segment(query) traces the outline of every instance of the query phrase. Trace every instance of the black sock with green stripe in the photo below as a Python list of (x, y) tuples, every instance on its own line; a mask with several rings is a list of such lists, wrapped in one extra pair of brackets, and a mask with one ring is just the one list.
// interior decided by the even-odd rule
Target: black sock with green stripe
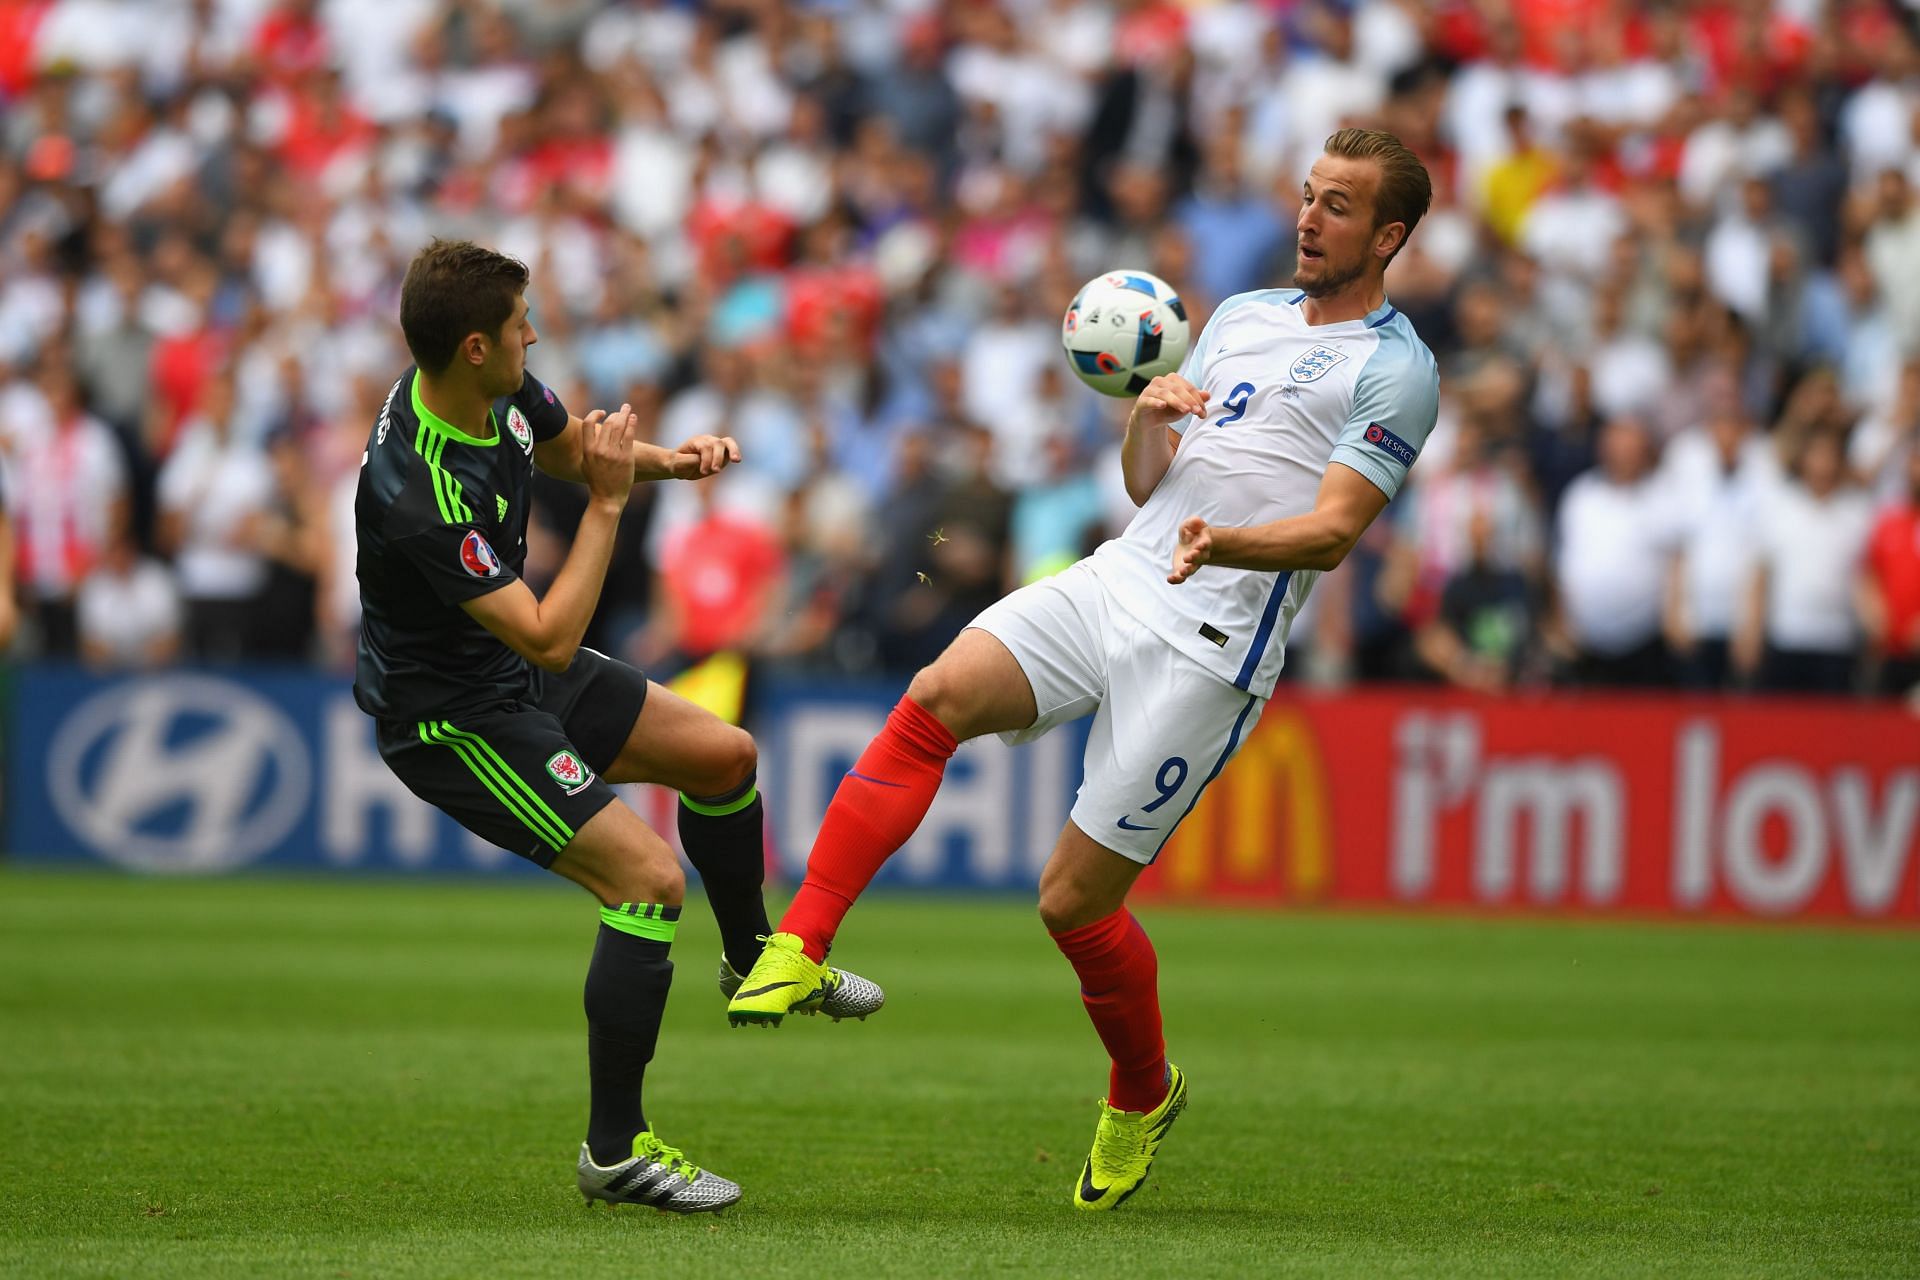
[(702, 797), (682, 794), (678, 812), (678, 830), (683, 848), (699, 875), (720, 931), (725, 955), (736, 972), (744, 977), (759, 957), (763, 944), (758, 940), (771, 932), (762, 894), (765, 871), (764, 812), (753, 775), (724, 796)]
[(588, 1026), (590, 1113), (587, 1141), (593, 1160), (604, 1168), (630, 1158), (634, 1137), (646, 1128), (642, 1095), (644, 1073), (654, 1053), (674, 967), (668, 957), (681, 907), (631, 903), (601, 909), (602, 922), (585, 983), (584, 1002)]

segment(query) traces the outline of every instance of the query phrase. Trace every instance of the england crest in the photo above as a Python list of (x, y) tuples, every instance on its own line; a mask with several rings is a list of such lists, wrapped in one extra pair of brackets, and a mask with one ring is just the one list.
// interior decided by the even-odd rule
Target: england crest
[(1336, 366), (1347, 359), (1346, 355), (1323, 345), (1316, 345), (1295, 360), (1290, 368), (1290, 375), (1294, 382), (1311, 382), (1319, 379)]

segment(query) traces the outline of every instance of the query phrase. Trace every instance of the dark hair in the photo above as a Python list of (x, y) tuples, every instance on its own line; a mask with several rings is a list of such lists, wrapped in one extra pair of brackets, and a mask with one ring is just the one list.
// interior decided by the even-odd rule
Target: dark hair
[(531, 276), (525, 264), (468, 241), (436, 239), (416, 254), (408, 267), (401, 290), (400, 321), (405, 341), (418, 367), (427, 374), (440, 374), (451, 364), (463, 340), (475, 331), (497, 339), (514, 310), (515, 300), (525, 289)]
[(1327, 137), (1323, 150), (1330, 155), (1374, 161), (1381, 169), (1381, 180), (1375, 195), (1375, 228), (1397, 221), (1405, 225), (1405, 233), (1394, 254), (1400, 250), (1430, 206), (1432, 195), (1431, 179), (1421, 160), (1393, 134), (1376, 130), (1345, 128)]

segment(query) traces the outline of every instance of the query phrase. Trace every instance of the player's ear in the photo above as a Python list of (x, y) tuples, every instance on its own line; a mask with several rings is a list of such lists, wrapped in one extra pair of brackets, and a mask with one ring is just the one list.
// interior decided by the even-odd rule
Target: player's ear
[(1407, 236), (1407, 228), (1405, 222), (1395, 221), (1383, 225), (1375, 230), (1375, 251), (1377, 257), (1388, 258), (1404, 243)]
[(471, 366), (477, 368), (485, 363), (493, 344), (484, 333), (476, 331), (468, 334), (463, 340), (459, 349), (460, 357)]

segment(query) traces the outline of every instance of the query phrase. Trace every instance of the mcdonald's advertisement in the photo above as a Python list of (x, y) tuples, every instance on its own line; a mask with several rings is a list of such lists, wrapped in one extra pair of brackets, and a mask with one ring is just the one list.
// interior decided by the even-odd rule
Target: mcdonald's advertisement
[[(1144, 875), (1140, 893), (1160, 901), (1299, 908), (1345, 906), (1875, 922), (1920, 923), (1920, 719), (1892, 707), (1836, 702), (1733, 701), (1591, 695), (1497, 701), (1416, 689), (1302, 696), (1283, 689)], [(24, 860), (103, 862), (149, 873), (216, 873), (262, 867), (343, 873), (539, 874), (418, 801), (385, 770), (345, 680), (290, 673), (175, 672), (111, 679), (70, 671), (21, 671), (9, 711), (5, 824), (8, 855)], [(927, 889), (1031, 891), (1074, 802), (1086, 735), (1084, 720), (1017, 749), (987, 738), (961, 748), (923, 824), (883, 871), (878, 884)], [(797, 882), (825, 806), (900, 694), (896, 683), (766, 681), (751, 708), (769, 814), (769, 856), (784, 880)], [(671, 840), (675, 798), (655, 789), (627, 788), (628, 801)]]
[(1275, 904), (1341, 904), (1843, 921), (1920, 922), (1920, 719), (1897, 708), (1840, 702), (1734, 701), (1600, 695), (1500, 701), (1403, 691), (1276, 697), (1251, 737), (1146, 875), (1142, 888), (1164, 900)]

